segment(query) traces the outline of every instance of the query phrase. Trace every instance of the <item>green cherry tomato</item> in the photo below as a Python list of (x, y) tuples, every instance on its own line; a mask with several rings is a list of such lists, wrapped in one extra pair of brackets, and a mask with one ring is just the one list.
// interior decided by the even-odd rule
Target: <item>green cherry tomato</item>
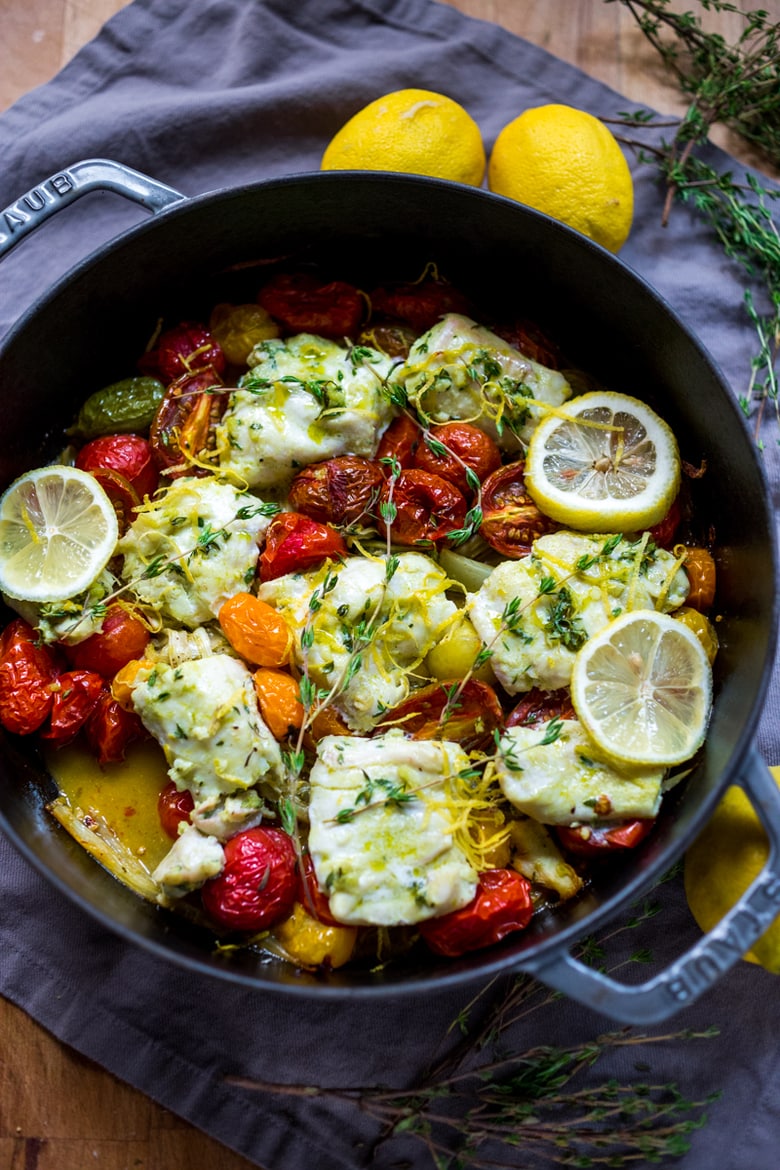
[(148, 430), (165, 393), (165, 386), (157, 379), (146, 376), (137, 376), (121, 380), (93, 393), (81, 407), (73, 432), (87, 439), (106, 434), (129, 433), (142, 433)]

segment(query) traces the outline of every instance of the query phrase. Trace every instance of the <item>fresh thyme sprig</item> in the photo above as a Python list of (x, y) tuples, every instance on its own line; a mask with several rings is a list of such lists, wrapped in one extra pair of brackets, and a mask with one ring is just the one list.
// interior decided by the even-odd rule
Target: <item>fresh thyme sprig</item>
[(710, 228), (726, 254), (745, 270), (766, 304), (757, 309), (752, 288), (745, 292), (745, 310), (758, 338), (745, 391), (738, 397), (746, 418), (755, 410), (755, 437), (761, 448), (760, 430), (767, 403), (773, 409), (779, 426), (777, 358), (780, 347), (780, 236), (770, 206), (780, 193), (748, 173), (742, 178), (718, 170), (701, 156), (712, 127), (720, 123), (730, 127), (763, 153), (769, 166), (780, 167), (780, 26), (763, 10), (746, 12), (727, 0), (698, 0), (701, 11), (733, 14), (742, 20), (741, 32), (734, 43), (704, 28), (699, 14), (671, 11), (669, 0), (616, 0), (627, 8), (644, 34), (674, 73), (681, 90), (692, 99), (684, 117), (669, 122), (642, 110), (621, 114), (622, 127), (675, 127), (673, 136), (657, 144), (618, 135), (619, 139), (636, 150), (639, 160), (656, 166), (667, 187), (661, 221), (667, 223), (675, 199), (692, 207)]

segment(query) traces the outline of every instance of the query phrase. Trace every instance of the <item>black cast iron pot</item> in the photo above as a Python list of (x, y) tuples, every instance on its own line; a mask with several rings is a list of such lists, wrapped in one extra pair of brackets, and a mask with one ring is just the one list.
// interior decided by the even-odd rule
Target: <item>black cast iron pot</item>
[[(577, 233), (513, 202), (468, 187), (415, 177), (358, 173), (300, 175), (190, 199), (116, 163), (88, 159), (44, 181), (0, 216), (0, 256), (50, 215), (90, 190), (118, 191), (157, 214), (81, 263), (28, 312), (8, 337), (0, 353), (4, 421), (0, 485), (55, 455), (62, 433), (88, 392), (126, 376), (159, 317), (197, 317), (248, 279), (247, 289), (257, 289), (266, 263), (282, 258), (319, 263), (326, 272), (364, 285), (418, 274), (429, 260), (487, 311), (501, 305), (501, 316), (527, 315), (564, 341), (570, 359), (605, 385), (646, 399), (671, 424), (689, 461), (707, 460), (706, 492), (697, 505), (717, 532), (719, 638), (714, 709), (707, 742), (688, 780), (667, 796), (655, 832), (620, 863), (598, 874), (583, 897), (537, 917), (528, 930), (492, 948), (452, 962), (421, 955), (377, 974), (344, 970), (317, 979), (248, 952), (216, 957), (211, 938), (175, 915), (138, 900), (97, 865), (50, 817), (44, 807), (53, 787), (33, 743), (6, 736), (0, 768), (0, 825), (26, 858), (75, 902), (127, 939), (190, 967), (261, 989), (315, 997), (420, 993), (521, 968), (606, 1014), (631, 1022), (659, 1021), (695, 998), (745, 952), (780, 910), (780, 795), (751, 742), (765, 691), (775, 645), (775, 555), (772, 517), (762, 473), (732, 397), (709, 356), (656, 294), (619, 261)], [(636, 898), (667, 870), (706, 822), (727, 785), (742, 782), (767, 829), (772, 847), (765, 870), (721, 925), (665, 971), (642, 986), (618, 984), (572, 958), (573, 945)], [(44, 418), (50, 439), (40, 436)]]

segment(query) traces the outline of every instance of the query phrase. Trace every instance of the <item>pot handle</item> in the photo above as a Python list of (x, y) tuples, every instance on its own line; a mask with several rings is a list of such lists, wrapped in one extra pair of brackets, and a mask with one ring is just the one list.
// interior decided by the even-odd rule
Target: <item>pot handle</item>
[(694, 1002), (728, 970), (734, 965), (780, 914), (780, 790), (768, 768), (755, 749), (750, 747), (743, 761), (738, 781), (745, 790), (768, 835), (770, 848), (765, 867), (739, 900), (715, 927), (665, 970), (641, 985), (625, 985), (584, 964), (567, 952), (522, 965), (524, 969), (545, 983), (596, 1011), (628, 1024), (659, 1023)]
[(125, 196), (154, 213), (159, 212), (186, 198), (183, 194), (123, 164), (108, 159), (86, 159), (52, 175), (23, 195), (0, 214), (0, 258), (14, 247), (23, 238), (64, 207), (91, 191), (109, 191)]

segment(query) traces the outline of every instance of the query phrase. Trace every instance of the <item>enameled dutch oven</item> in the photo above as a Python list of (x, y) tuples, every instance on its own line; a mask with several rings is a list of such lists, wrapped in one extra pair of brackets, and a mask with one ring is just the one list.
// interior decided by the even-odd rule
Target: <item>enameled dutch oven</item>
[[(32, 742), (6, 737), (0, 769), (0, 825), (26, 858), (74, 901), (120, 935), (168, 959), (263, 990), (317, 997), (421, 993), (522, 969), (604, 1013), (629, 1022), (659, 1021), (694, 999), (747, 950), (780, 909), (780, 798), (770, 774), (752, 745), (775, 644), (775, 554), (772, 518), (762, 471), (731, 394), (707, 354), (655, 292), (617, 259), (557, 222), (484, 191), (417, 177), (358, 173), (300, 175), (190, 198), (116, 163), (87, 159), (44, 181), (0, 216), (0, 255), (52, 214), (89, 191), (111, 189), (156, 213), (78, 265), (23, 317), (0, 350), (3, 421), (1, 484), (56, 455), (62, 432), (87, 394), (132, 372), (137, 355), (160, 317), (201, 317), (220, 299), (237, 299), (237, 287), (251, 300), (270, 262), (317, 261), (329, 274), (364, 285), (418, 274), (429, 261), (480, 305), (536, 320), (564, 342), (570, 359), (606, 386), (646, 399), (674, 428), (686, 460), (708, 464), (698, 507), (716, 531), (720, 652), (716, 661), (714, 710), (706, 744), (686, 781), (666, 797), (656, 830), (641, 845), (596, 877), (583, 897), (537, 917), (528, 930), (484, 951), (450, 962), (423, 955), (377, 973), (343, 970), (315, 978), (249, 952), (215, 956), (212, 937), (177, 916), (139, 900), (99, 867), (45, 812), (53, 785)], [(721, 925), (663, 972), (641, 986), (619, 984), (572, 958), (574, 945), (648, 889), (671, 866), (705, 823), (730, 783), (743, 783), (768, 832), (772, 850), (762, 874)], [(41, 419), (46, 419), (49, 441), (41, 439)]]

